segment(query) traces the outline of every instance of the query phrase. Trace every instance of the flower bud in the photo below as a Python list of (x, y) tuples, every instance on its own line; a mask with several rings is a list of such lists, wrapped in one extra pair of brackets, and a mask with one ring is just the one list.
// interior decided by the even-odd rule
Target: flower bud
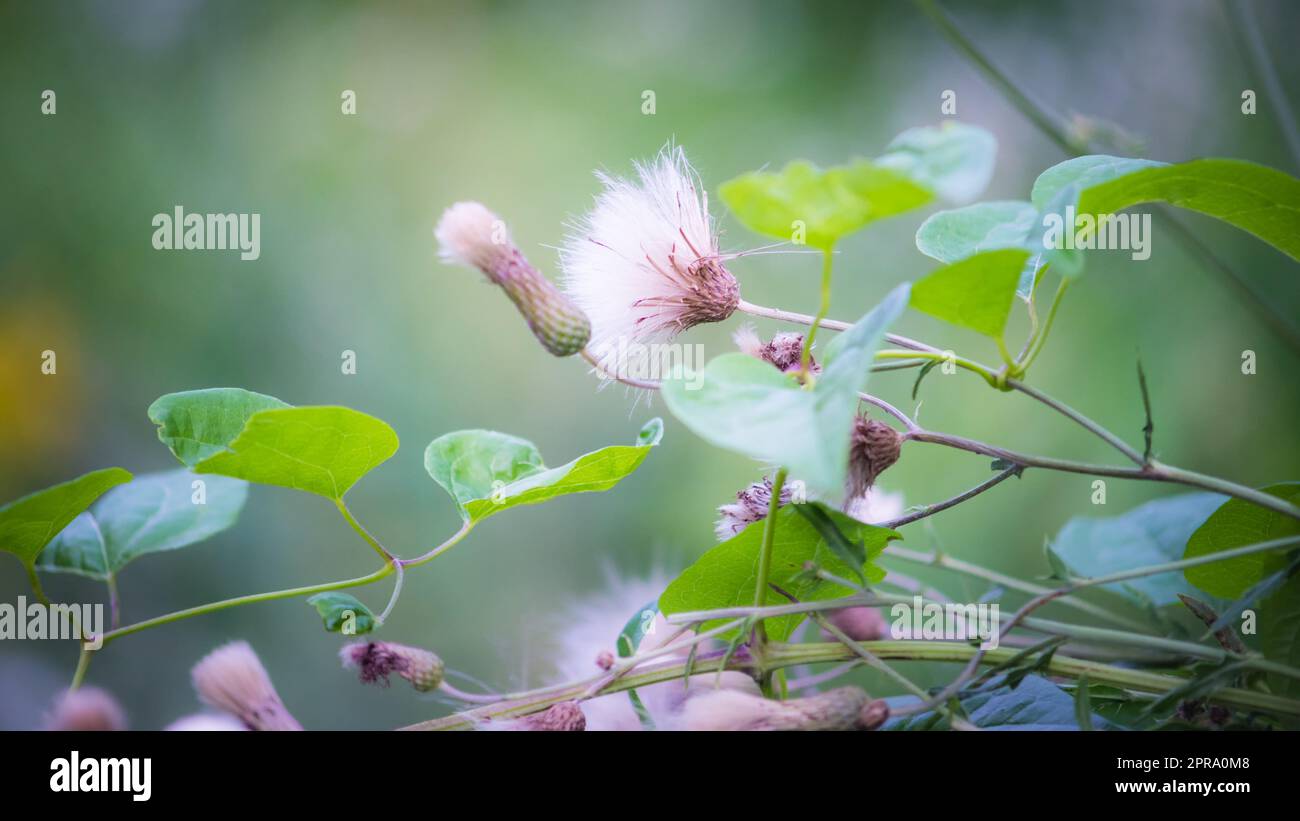
[[(756, 482), (736, 494), (736, 502), (719, 507), (720, 518), (715, 524), (715, 533), (719, 541), (730, 539), (751, 524), (766, 518), (770, 505), (773, 484), (770, 478), (766, 478), (761, 482)], [(789, 503), (792, 497), (792, 485), (786, 482), (781, 491), (778, 507)]]
[(841, 687), (818, 695), (782, 701), (768, 699), (736, 690), (719, 690), (689, 699), (681, 711), (677, 728), (685, 730), (712, 731), (779, 731), (858, 730), (863, 722), (863, 712), (870, 699), (864, 691), (855, 687)]
[(846, 491), (850, 499), (862, 496), (874, 483), (879, 474), (895, 463), (900, 455), (902, 440), (900, 434), (887, 424), (860, 415), (855, 418), (850, 443), (850, 457)]
[(592, 333), (589, 319), (572, 301), (532, 266), (510, 239), (504, 223), (492, 212), (479, 202), (461, 202), (453, 205), (444, 212), (435, 230), (443, 261), (478, 268), (495, 284), (501, 287), (523, 315), (534, 335), (551, 354), (564, 357), (577, 353), (585, 347)]
[(887, 622), (876, 607), (856, 606), (829, 611), (825, 614), (827, 621), (854, 641), (877, 641), (887, 634)]
[(249, 729), (263, 731), (295, 731), (303, 728), (288, 711), (275, 690), (263, 665), (247, 642), (235, 641), (218, 648), (202, 659), (193, 669), (191, 675), (196, 691), (204, 702), (237, 718)]
[[(782, 332), (777, 334), (769, 341), (764, 343), (751, 325), (744, 325), (733, 334), (733, 339), (741, 351), (749, 355), (767, 362), (783, 372), (792, 373), (800, 370), (805, 335), (795, 332)], [(809, 371), (814, 374), (820, 374), (821, 368), (810, 354), (809, 361)]]
[(112, 695), (98, 687), (84, 686), (77, 689), (64, 692), (57, 700), (51, 712), (45, 719), (44, 728), (51, 731), (124, 731), (127, 725), (124, 712)]
[(875, 730), (882, 726), (888, 719), (890, 715), (890, 709), (888, 703), (882, 699), (878, 699), (869, 702), (862, 708), (857, 725), (857, 729), (867, 731)]
[(357, 668), (361, 683), (378, 683), (385, 687), (389, 684), (389, 675), (396, 674), (405, 679), (418, 691), (425, 692), (435, 689), (443, 682), (444, 666), (440, 658), (429, 650), (390, 642), (357, 642), (344, 646), (340, 652), (344, 667)]

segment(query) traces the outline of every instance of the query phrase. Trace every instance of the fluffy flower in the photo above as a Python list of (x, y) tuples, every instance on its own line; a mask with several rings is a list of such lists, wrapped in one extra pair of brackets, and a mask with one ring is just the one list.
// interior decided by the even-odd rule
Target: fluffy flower
[[(555, 632), (559, 644), (555, 671), (565, 681), (587, 678), (601, 671), (599, 661), (603, 655), (614, 652), (616, 639), (630, 618), (653, 604), (669, 581), (661, 572), (652, 572), (648, 578), (628, 578), (609, 571), (605, 590), (576, 601), (561, 615), (562, 621)], [(686, 688), (679, 679), (638, 688), (638, 694), (657, 727), (669, 727), (689, 699), (713, 691), (718, 680), (715, 673), (692, 676)], [(641, 730), (642, 726), (626, 693), (621, 692), (582, 701), (580, 705), (587, 730)], [(639, 649), (643, 652), (661, 647), (674, 631), (661, 614), (655, 617), (653, 631), (646, 634)], [(757, 686), (748, 675), (733, 671), (722, 674), (720, 688), (757, 693)], [(684, 658), (690, 650), (684, 645), (677, 654)]]
[(878, 487), (872, 487), (863, 494), (851, 499), (845, 511), (851, 517), (868, 524), (879, 524), (902, 516), (905, 506), (903, 493), (882, 490)]
[[(715, 535), (720, 542), (730, 539), (751, 524), (766, 518), (770, 504), (773, 486), (770, 477), (750, 485), (736, 494), (736, 501), (718, 508), (720, 517), (715, 524)], [(782, 506), (789, 503), (792, 497), (792, 484), (786, 483), (782, 488), (778, 506)]]
[(249, 729), (266, 731), (301, 730), (301, 726), (285, 707), (258, 657), (246, 641), (235, 641), (218, 648), (202, 659), (192, 670), (193, 684), (203, 702), (238, 719)]
[(248, 729), (242, 722), (225, 714), (200, 713), (182, 717), (176, 720), (163, 729), (167, 731), (195, 732), (202, 731), (244, 731)]
[(698, 323), (722, 321), (732, 314), (740, 301), (737, 282), (721, 263), (716, 228), (708, 210), (707, 194), (680, 147), (666, 147), (652, 162), (636, 165), (636, 181), (597, 173), (604, 187), (591, 211), (574, 226), (560, 253), (565, 289), (592, 322), (591, 352), (608, 372), (627, 365), (626, 359), (648, 356), (640, 346), (665, 341)]
[[(733, 340), (741, 351), (751, 356), (764, 360), (783, 372), (788, 373), (800, 370), (804, 339), (804, 335), (797, 332), (782, 332), (775, 335), (765, 344), (752, 326), (747, 324), (738, 329), (733, 335)], [(812, 356), (809, 356), (809, 370), (814, 374), (820, 374), (821, 368)]]

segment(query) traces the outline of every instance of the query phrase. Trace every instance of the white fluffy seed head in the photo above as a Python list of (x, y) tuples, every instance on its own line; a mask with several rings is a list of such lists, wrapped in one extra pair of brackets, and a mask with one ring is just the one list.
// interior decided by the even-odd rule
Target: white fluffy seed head
[(302, 730), (301, 726), (286, 709), (259, 658), (246, 641), (235, 641), (217, 648), (200, 661), (192, 670), (192, 682), (202, 701), (237, 718), (251, 730)]
[(851, 499), (845, 510), (846, 514), (862, 522), (869, 524), (879, 524), (902, 516), (905, 506), (903, 493), (899, 492), (891, 492), (874, 486), (861, 495)]
[[(649, 618), (644, 609), (653, 607), (670, 578), (657, 570), (647, 578), (626, 577), (608, 568), (605, 589), (572, 602), (559, 618), (553, 632), (557, 642), (556, 672), (562, 681), (586, 678), (600, 671), (598, 660), (602, 653), (616, 653), (616, 638), (632, 616)], [(638, 695), (656, 726), (662, 729), (673, 725), (675, 716), (689, 700), (702, 693), (714, 691), (715, 686), (757, 693), (758, 688), (753, 679), (743, 673), (728, 670), (719, 678), (714, 672), (692, 676), (686, 686), (678, 679), (637, 688)], [(642, 725), (626, 693), (619, 692), (580, 701), (586, 730), (642, 730)], [(644, 635), (638, 651), (648, 652), (665, 646), (676, 629), (658, 613), (654, 618), (652, 630)], [(680, 659), (689, 655), (688, 633), (672, 642), (683, 646), (672, 655)], [(701, 645), (702, 652), (710, 645)]]
[(439, 256), (445, 263), (465, 265), (479, 269), (495, 280), (497, 271), (512, 247), (505, 224), (499, 217), (481, 203), (473, 201), (457, 202), (445, 210), (436, 227), (434, 233), (439, 245)]
[(166, 727), (165, 731), (197, 732), (220, 731), (244, 731), (248, 729), (242, 722), (224, 713), (198, 713), (177, 719)]
[(627, 346), (662, 342), (696, 324), (723, 320), (733, 313), (740, 299), (737, 283), (720, 261), (717, 231), (708, 210), (707, 194), (681, 148), (668, 146), (651, 162), (637, 164), (635, 181), (597, 173), (604, 187), (590, 212), (574, 226), (559, 253), (566, 291), (592, 322), (591, 352), (609, 369), (619, 366), (619, 357), (638, 356), (625, 351)]

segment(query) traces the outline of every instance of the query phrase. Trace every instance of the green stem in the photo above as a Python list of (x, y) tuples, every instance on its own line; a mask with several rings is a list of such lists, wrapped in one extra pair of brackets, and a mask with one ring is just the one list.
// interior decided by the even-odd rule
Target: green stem
[(91, 651), (88, 647), (87, 643), (82, 641), (78, 661), (69, 690), (74, 691), (80, 688), (84, 681), (89, 664)]
[(34, 593), (40, 603), (46, 606), (50, 606), (50, 600), (44, 591), (34, 565), (24, 564), (28, 577)]
[(372, 535), (361, 525), (353, 515), (342, 498), (334, 499), (335, 505), (351, 528), (369, 544), (384, 561), (391, 562), (396, 558)]
[(395, 572), (391, 563), (366, 576), (302, 587), (292, 588), (231, 598), (167, 614), (112, 630), (104, 634), (103, 641), (105, 645), (118, 638), (148, 629), (193, 617), (244, 605), (296, 597), (366, 585), (382, 579)]
[[(472, 729), (484, 720), (513, 718), (545, 710), (556, 703), (634, 689), (684, 677), (689, 663), (691, 673), (708, 673), (724, 669), (754, 672), (754, 659), (732, 656), (725, 661), (717, 655), (658, 665), (649, 670), (631, 672), (589, 694), (590, 687), (598, 678), (533, 691), (498, 703), (405, 727), (409, 730), (439, 730)], [(1120, 667), (1055, 654), (1052, 658), (1046, 673), (1076, 679), (1087, 674), (1089, 681), (1146, 693), (1164, 693), (1186, 684), (1185, 678)], [(968, 662), (979, 649), (961, 642), (897, 640), (854, 643), (881, 660), (946, 662)], [(762, 666), (772, 670), (801, 665), (861, 660), (858, 652), (838, 642), (826, 643), (788, 644), (770, 643)], [(1208, 701), (1245, 709), (1260, 710), (1291, 716), (1300, 716), (1300, 702), (1252, 690), (1226, 687), (1206, 697)], [(1002, 647), (985, 652), (980, 662), (990, 665), (1006, 663), (1021, 650), (1016, 648)]]
[(1028, 369), (1044, 347), (1063, 297), (1071, 280), (1063, 276), (1059, 283), (1043, 325), (1036, 333), (1028, 355), (1017, 364), (1017, 370), (1021, 375)]
[(1067, 137), (1065, 132), (1044, 109), (1031, 100), (1010, 78), (993, 65), (959, 29), (934, 0), (916, 0), (916, 4), (932, 21), (957, 49), (961, 52), (985, 74), (986, 78), (996, 86), (1011, 103), (1045, 135), (1067, 154), (1076, 155), (1082, 153), (1079, 146)]
[[(1047, 594), (1051, 589), (1015, 578), (988, 568), (958, 559), (942, 553), (926, 553), (915, 551), (892, 544), (883, 558), (893, 557), (905, 561), (942, 568), (986, 581), (994, 585), (1018, 591), (1033, 596)], [(1137, 632), (1146, 632), (1145, 626), (1137, 622), (1115, 614), (1108, 609), (1080, 599), (1066, 597), (1061, 600), (1061, 604), (1096, 617), (1105, 619)]]
[(828, 248), (823, 251), (823, 262), (821, 280), (820, 303), (818, 313), (811, 325), (801, 352), (801, 377), (806, 384), (811, 360), (811, 352), (815, 339), (817, 331), (825, 319), (830, 307), (833, 257), (832, 250)]
[[(759, 557), (754, 598), (754, 607), (762, 607), (766, 601), (771, 562), (776, 529), (776, 518), (780, 503), (780, 497), (787, 475), (786, 468), (779, 468), (773, 480), (767, 516), (764, 521), (764, 527)], [(764, 621), (758, 620), (755, 629), (756, 648), (751, 649), (761, 653), (761, 649), (766, 637)]]

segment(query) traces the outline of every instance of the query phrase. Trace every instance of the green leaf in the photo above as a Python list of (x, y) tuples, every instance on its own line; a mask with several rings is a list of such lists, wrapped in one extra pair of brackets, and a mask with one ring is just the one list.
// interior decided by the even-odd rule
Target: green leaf
[(630, 446), (608, 446), (587, 454), (560, 467), (547, 469), (537, 448), (526, 440), (493, 431), (469, 430), (450, 433), (436, 439), (426, 449), (425, 466), (431, 477), (451, 495), (465, 521), (474, 524), (511, 507), (541, 503), (561, 495), (609, 490), (638, 468), (648, 453), (662, 438), (662, 419), (653, 419), (644, 426), (637, 437), (638, 444)]
[(947, 120), (939, 127), (919, 127), (906, 130), (895, 138), (876, 162), (879, 166), (898, 171), (936, 193), (942, 199), (955, 203), (968, 202), (979, 196), (986, 188), (993, 174), (997, 150), (997, 141), (991, 133), (981, 128)]
[(741, 222), (755, 232), (790, 241), (802, 231), (806, 245), (823, 250), (830, 249), (837, 240), (864, 227), (871, 222), (926, 204), (933, 197), (929, 191), (898, 172), (876, 166), (868, 161), (823, 170), (806, 161), (790, 162), (781, 172), (752, 172), (723, 183), (719, 188), (719, 195)]
[(338, 501), (365, 474), (392, 456), (398, 448), (398, 436), (386, 423), (364, 413), (344, 407), (322, 406), (318, 407), (293, 407), (259, 411), (249, 417), (242, 431), (225, 449), (198, 462), (194, 472), (217, 474), (305, 491)]
[(866, 387), (872, 361), (887, 328), (907, 305), (908, 285), (897, 287), (887, 298), (828, 346), (825, 366), (812, 391), (801, 388), (792, 377), (779, 372), (769, 364), (743, 353), (725, 354), (712, 360), (701, 374), (665, 381), (661, 392), (668, 407), (690, 430), (713, 444), (761, 461), (786, 466), (794, 479), (805, 481), (809, 488), (834, 496), (843, 493), (848, 461), (848, 445), (861, 391)]
[(306, 601), (309, 605), (313, 605), (322, 619), (325, 629), (330, 632), (340, 632), (346, 635), (359, 635), (373, 631), (376, 621), (371, 611), (361, 602), (352, 595), (341, 592), (324, 592), (309, 597)]
[[(1074, 517), (1064, 526), (1053, 541), (1052, 548), (1074, 576), (1089, 578), (1178, 560), (1189, 536), (1205, 521), (1225, 497), (1211, 493), (1189, 493), (1148, 502), (1118, 516), (1106, 517)], [(1142, 606), (1149, 602), (1158, 607), (1178, 603), (1178, 594), (1192, 593), (1192, 589), (1176, 571), (1104, 585)]]
[[(660, 610), (666, 614), (749, 605), (753, 604), (759, 557), (765, 521), (759, 521), (747, 527), (735, 536), (709, 550), (669, 585), (659, 599)], [(778, 509), (769, 580), (803, 602), (827, 600), (846, 596), (854, 592), (848, 588), (818, 579), (805, 572), (805, 563), (811, 562), (840, 577), (857, 575), (856, 569), (845, 564), (830, 547), (814, 525), (796, 510), (797, 505), (787, 505)], [(859, 569), (870, 584), (884, 579), (884, 571), (874, 562), (890, 540), (902, 538), (896, 531), (865, 524), (823, 506), (823, 511), (849, 540), (863, 543), (867, 560)], [(766, 619), (767, 634), (775, 641), (785, 640), (805, 615)], [(786, 599), (770, 589), (765, 594), (764, 604), (787, 604)], [(701, 630), (709, 630), (726, 622), (717, 620), (704, 624)]]
[(1038, 209), (1025, 201), (990, 201), (935, 213), (922, 223), (916, 235), (916, 245), (921, 252), (934, 259), (951, 264), (986, 251), (1024, 248), (1032, 253), (1021, 273), (1016, 295), (1023, 299), (1030, 298), (1037, 277), (1047, 260), (1041, 241), (1042, 230)]
[[(1079, 721), (1075, 708), (1075, 699), (1058, 687), (1040, 676), (1026, 676), (1015, 688), (999, 687), (981, 691), (962, 699), (961, 705), (974, 725), (987, 730), (1045, 731), (1075, 731), (1079, 729)], [(947, 729), (947, 720), (938, 718), (931, 711), (889, 720), (882, 729), (890, 730)], [(919, 701), (913, 696), (888, 698), (892, 710), (913, 705)], [(1115, 725), (1093, 712), (1089, 722), (1094, 729), (1111, 730)]]
[(1039, 175), (1032, 188), (1031, 197), (1032, 204), (1040, 210), (1046, 208), (1071, 186), (1079, 192), (1084, 192), (1095, 186), (1113, 181), (1139, 171), (1168, 166), (1157, 161), (1100, 155), (1089, 155), (1070, 159), (1049, 168)]
[(1036, 181), (1031, 199), (1042, 211), (1071, 186), (1078, 190), (1077, 213), (1108, 214), (1145, 202), (1163, 202), (1217, 218), (1257, 236), (1296, 260), (1300, 260), (1300, 180), (1275, 169), (1242, 160), (1209, 158), (1174, 164), (1095, 155), (1072, 159), (1046, 170)]
[[(1194, 558), (1230, 549), (1300, 534), (1300, 521), (1246, 501), (1234, 498), (1226, 501), (1187, 540), (1184, 558)], [(1184, 572), (1187, 581), (1204, 591), (1223, 598), (1235, 599), (1266, 577), (1283, 569), (1287, 563), (1283, 551), (1269, 551), (1187, 568)], [(1287, 482), (1264, 488), (1264, 492), (1295, 504), (1300, 503), (1300, 482)]]
[(752, 172), (726, 182), (719, 189), (720, 196), (741, 222), (756, 232), (791, 241), (797, 235), (796, 224), (803, 225), (806, 245), (827, 251), (839, 239), (876, 221), (928, 204), (937, 195), (953, 202), (965, 202), (979, 195), (991, 177), (997, 141), (984, 129), (950, 122), (938, 127), (911, 128), (899, 135), (877, 161), (862, 159), (823, 170), (804, 160), (792, 162), (779, 172)]
[(1001, 338), (1030, 253), (1019, 248), (983, 252), (938, 269), (917, 283), (912, 290), (911, 305), (918, 310), (997, 339)]
[(184, 465), (193, 467), (208, 457), (224, 451), (242, 431), (249, 417), (261, 410), (291, 407), (277, 398), (236, 388), (215, 388), (168, 394), (157, 399), (148, 409), (149, 419), (159, 426), (158, 437)]
[(1092, 722), (1093, 716), (1091, 709), (1090, 694), (1086, 672), (1078, 681), (1075, 696), (1075, 715), (1078, 729), (1082, 731), (1092, 731), (1094, 727)]
[(640, 608), (626, 623), (620, 632), (616, 642), (617, 653), (620, 658), (629, 658), (636, 654), (643, 639), (653, 627), (658, 610), (656, 601), (651, 601)]
[[(1300, 667), (1300, 574), (1290, 576), (1283, 586), (1261, 604), (1258, 624), (1263, 652), (1267, 659), (1294, 667)], [(1273, 691), (1290, 698), (1300, 697), (1300, 682), (1291, 677), (1273, 674), (1268, 677)]]
[[(232, 526), (239, 516), (247, 495), (247, 484), (241, 481), (218, 476), (200, 479), (186, 469), (138, 476), (106, 493), (57, 535), (39, 556), (38, 566), (40, 570), (75, 573), (100, 580), (108, 580), (135, 558), (149, 553), (177, 549), (197, 543)], [(196, 480), (204, 483), (202, 504), (194, 502), (196, 492), (192, 485)]]
[(35, 580), (34, 569), (35, 561), (46, 545), (109, 488), (131, 481), (132, 475), (123, 469), (114, 467), (91, 472), (77, 478), (25, 496), (0, 508), (0, 549), (14, 554)]
[(858, 578), (860, 583), (865, 585), (866, 581), (859, 569), (867, 562), (867, 556), (864, 543), (849, 539), (836, 525), (823, 506), (816, 504), (800, 504), (795, 506), (795, 510), (812, 524), (827, 545), (843, 564), (851, 569)]

